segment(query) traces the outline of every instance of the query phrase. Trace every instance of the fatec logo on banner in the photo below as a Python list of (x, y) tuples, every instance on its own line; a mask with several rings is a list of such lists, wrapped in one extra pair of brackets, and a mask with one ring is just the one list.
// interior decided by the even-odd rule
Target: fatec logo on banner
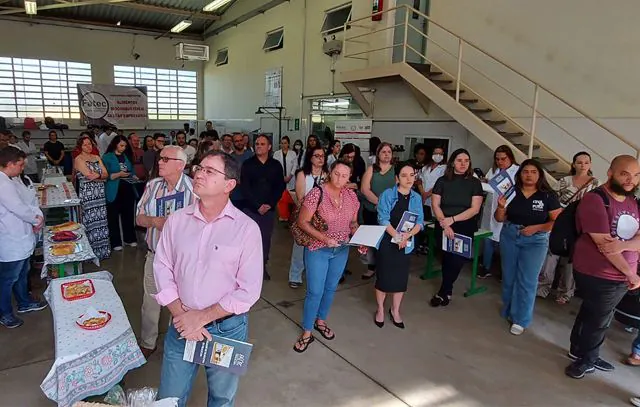
[(96, 92), (91, 91), (86, 93), (82, 96), (81, 103), (81, 108), (85, 116), (91, 119), (100, 119), (104, 117), (108, 114), (109, 110), (109, 102), (103, 94)]

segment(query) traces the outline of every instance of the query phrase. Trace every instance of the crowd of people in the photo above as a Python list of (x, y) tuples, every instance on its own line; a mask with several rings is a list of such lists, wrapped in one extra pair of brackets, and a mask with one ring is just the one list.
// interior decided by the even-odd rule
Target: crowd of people
[[(532, 158), (518, 164), (510, 147), (504, 144), (494, 151), (493, 164), (486, 175), (473, 167), (471, 153), (463, 148), (448, 153), (446, 146), (415, 145), (413, 158), (404, 162), (394, 158), (394, 146), (373, 136), (369, 141), (369, 156), (363, 157), (358, 145), (333, 140), (324, 147), (316, 136), (308, 136), (306, 143), (283, 136), (276, 152), (270, 135), (218, 134), (210, 123), (198, 139), (187, 129), (143, 137), (111, 128), (80, 133), (73, 154), (73, 173), (82, 207), (82, 221), (95, 254), (102, 260), (126, 246), (137, 247), (135, 226), (146, 229), (140, 348), (147, 359), (156, 350), (161, 306), (169, 309), (173, 319), (165, 340), (159, 396), (180, 398), (179, 406), (185, 406), (198, 366), (183, 360), (185, 339), (202, 340), (213, 335), (246, 341), (248, 326), (247, 312), (259, 298), (263, 282), (271, 279), (269, 265), (272, 234), (278, 219), (295, 234), (287, 282), (292, 290), (306, 285), (301, 332), (292, 347), (301, 354), (314, 342), (314, 331), (328, 341), (337, 337), (327, 321), (337, 287), (350, 273), (347, 268), (350, 250), (356, 250), (367, 267), (361, 279), (374, 279), (375, 310), (371, 313), (374, 324), (383, 329), (387, 317), (396, 328), (407, 329), (400, 306), (408, 287), (411, 258), (427, 251), (425, 221), (434, 223), (436, 243), (457, 234), (472, 237), (479, 228), (482, 212), (489, 212), (490, 239), (485, 240), (479, 277), (487, 278), (498, 271), (502, 293), (501, 317), (510, 322), (510, 334), (521, 336), (532, 323), (536, 298), (553, 294), (558, 305), (567, 304), (577, 292), (583, 300), (570, 337), (568, 376), (578, 379), (595, 370), (612, 371), (614, 366), (599, 357), (599, 350), (613, 317), (615, 307), (629, 289), (639, 289), (638, 264), (640, 214), (635, 196), (640, 180), (640, 163), (630, 156), (615, 157), (602, 186), (592, 174), (590, 154), (581, 151), (572, 158), (571, 173), (552, 188), (540, 163)], [(35, 244), (35, 233), (43, 226), (43, 216), (34, 198), (31, 176), (37, 177), (31, 158), (39, 153), (26, 131), (22, 141), (0, 145), (0, 183), (12, 193), (0, 194), (0, 232), (5, 240), (0, 247), (0, 324), (12, 328), (22, 324), (11, 309), (11, 292), (15, 295), (20, 313), (43, 309), (47, 304), (31, 299), (26, 289), (26, 268)], [(560, 257), (549, 250), (549, 235), (563, 209), (578, 201), (576, 256)], [(452, 305), (457, 280), (468, 259), (435, 246), (442, 263), (442, 281), (429, 302), (433, 308)], [(238, 385), (238, 376), (206, 368), (210, 405), (232, 404)], [(385, 226), (378, 248), (347, 245), (360, 225)], [(487, 181), (505, 172), (514, 180), (514, 196), (494, 194)], [(43, 150), (50, 165), (59, 166), (65, 155), (53, 130)], [(407, 212), (416, 216), (413, 228), (399, 230), (398, 226)], [(640, 334), (628, 363), (640, 366)], [(134, 186), (144, 184), (141, 194)], [(498, 251), (499, 267), (493, 263)]]

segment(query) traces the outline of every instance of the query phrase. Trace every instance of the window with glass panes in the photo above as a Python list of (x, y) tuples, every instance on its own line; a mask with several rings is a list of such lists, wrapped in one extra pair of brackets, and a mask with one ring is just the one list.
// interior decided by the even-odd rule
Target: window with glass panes
[(91, 65), (87, 63), (32, 59), (4, 57), (0, 57), (0, 116), (14, 118), (32, 117), (40, 119), (46, 117), (80, 119), (77, 83), (92, 83)]
[(147, 87), (149, 119), (158, 120), (197, 119), (197, 73), (193, 71), (153, 68), (126, 66), (114, 66), (114, 81), (115, 85), (143, 86)]

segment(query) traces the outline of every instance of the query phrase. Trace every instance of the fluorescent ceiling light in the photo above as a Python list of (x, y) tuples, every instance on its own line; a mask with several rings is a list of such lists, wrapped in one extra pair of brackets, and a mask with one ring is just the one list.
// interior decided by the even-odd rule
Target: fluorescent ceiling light
[(186, 29), (187, 28), (192, 25), (192, 21), (188, 20), (183, 20), (174, 26), (170, 31), (174, 33), (179, 33)]
[(230, 2), (232, 0), (214, 0), (202, 8), (204, 12), (205, 11), (210, 12), (220, 8)]
[(25, 13), (28, 15), (36, 15), (37, 13), (37, 5), (36, 1), (32, 0), (25, 0), (24, 3)]

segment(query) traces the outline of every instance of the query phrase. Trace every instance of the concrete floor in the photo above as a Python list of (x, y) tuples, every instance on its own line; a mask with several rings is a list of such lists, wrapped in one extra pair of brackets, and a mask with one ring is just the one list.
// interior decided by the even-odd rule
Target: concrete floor
[[(287, 285), (291, 240), (288, 231), (277, 225), (270, 270), (274, 280), (265, 283), (261, 299), (252, 309), (250, 319), (250, 340), (255, 346), (249, 372), (241, 381), (236, 406), (342, 406), (347, 407), (438, 406), (626, 406), (630, 395), (640, 392), (640, 370), (619, 363), (628, 353), (633, 337), (615, 324), (602, 351), (603, 356), (616, 364), (616, 371), (608, 374), (598, 372), (580, 381), (569, 379), (562, 372), (568, 361), (565, 357), (570, 329), (579, 300), (562, 307), (549, 300), (538, 302), (533, 326), (521, 337), (510, 336), (507, 323), (499, 318), (499, 284), (494, 280), (488, 281), (489, 292), (470, 298), (461, 296), (469, 280), (462, 276), (456, 287), (456, 295), (448, 309), (431, 309), (427, 302), (440, 281), (421, 282), (418, 276), (424, 264), (424, 257), (414, 257), (412, 274), (402, 311), (407, 330), (398, 330), (388, 320), (381, 330), (372, 321), (375, 305), (372, 283), (359, 280), (364, 267), (354, 255), (348, 266), (354, 272), (336, 295), (329, 321), (337, 336), (333, 341), (316, 340), (304, 354), (294, 353), (292, 346), (298, 334), (304, 295), (304, 289), (292, 290)], [(33, 407), (54, 405), (41, 392), (39, 386), (51, 366), (54, 356), (51, 314), (49, 310), (26, 316), (24, 326), (15, 330), (0, 329), (0, 407)], [(116, 253), (101, 266), (114, 274), (116, 288), (124, 303), (134, 330), (139, 331), (144, 249), (127, 248), (121, 253)], [(125, 376), (126, 387), (158, 386), (161, 361), (161, 349), (143, 366)], [(189, 406), (206, 406), (206, 388), (202, 373), (194, 386)], [(166, 326), (168, 319), (164, 314), (162, 324)]]

